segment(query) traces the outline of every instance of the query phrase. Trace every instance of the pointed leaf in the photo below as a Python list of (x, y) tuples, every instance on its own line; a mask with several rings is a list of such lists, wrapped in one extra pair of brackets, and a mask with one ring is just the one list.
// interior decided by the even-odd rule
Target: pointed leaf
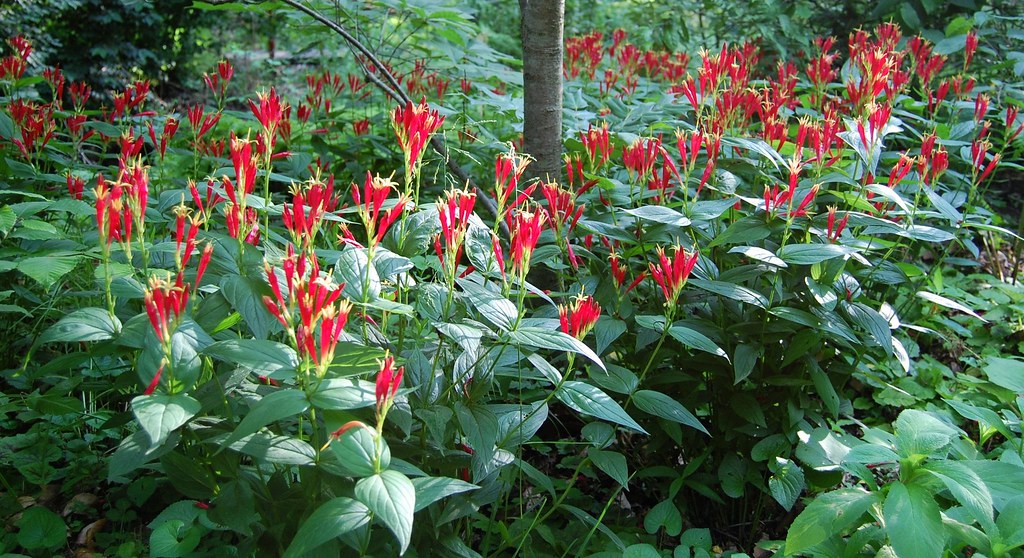
[(579, 412), (631, 428), (647, 435), (647, 432), (627, 414), (619, 404), (598, 388), (579, 381), (565, 381), (562, 386), (555, 394), (558, 399), (571, 408)]
[(597, 468), (607, 474), (621, 486), (626, 487), (629, 479), (627, 462), (625, 456), (618, 452), (601, 450), (590, 450), (588, 454), (591, 460)]
[(877, 495), (858, 488), (846, 488), (822, 494), (814, 498), (793, 522), (788, 531), (785, 546), (785, 555), (789, 556), (801, 553), (831, 538), (838, 537), (847, 529), (856, 525), (858, 519), (874, 505), (877, 500)]
[(419, 477), (411, 480), (416, 492), (416, 502), (415, 511), (420, 511), (435, 502), (452, 495), (478, 489), (478, 486), (458, 479), (446, 477)]
[(39, 343), (58, 342), (76, 342), (99, 341), (113, 338), (121, 329), (121, 322), (116, 317), (112, 317), (106, 310), (98, 308), (82, 308), (65, 316), (43, 333), (39, 339)]
[(143, 395), (134, 398), (131, 403), (132, 409), (140, 425), (149, 437), (151, 449), (160, 446), (167, 438), (170, 433), (187, 422), (201, 410), (201, 405), (198, 401), (183, 393), (171, 395)]
[(247, 367), (263, 375), (272, 376), (277, 373), (293, 373), (299, 364), (298, 357), (294, 350), (286, 345), (273, 341), (253, 339), (232, 339), (217, 342), (204, 349), (203, 353), (217, 359)]
[(918, 485), (905, 485), (899, 481), (891, 485), (883, 507), (883, 516), (890, 543), (896, 555), (902, 558), (933, 558), (941, 555), (945, 544), (945, 533), (938, 505), (928, 490)]
[(356, 498), (360, 501), (391, 530), (400, 543), (400, 555), (404, 554), (410, 544), (415, 506), (415, 487), (406, 476), (396, 471), (388, 470), (376, 475), (364, 478), (357, 482), (355, 489)]
[(668, 329), (670, 335), (685, 346), (712, 354), (724, 358), (728, 361), (729, 357), (721, 348), (705, 335), (693, 329), (682, 326), (673, 326)]
[(370, 518), (370, 509), (362, 503), (354, 499), (342, 496), (329, 500), (316, 509), (302, 524), (284, 554), (284, 558), (295, 558), (306, 556), (314, 549), (324, 543), (367, 524)]
[(511, 342), (524, 348), (533, 349), (539, 348), (555, 350), (561, 350), (581, 354), (599, 366), (603, 369), (604, 365), (596, 353), (589, 347), (577, 339), (561, 331), (532, 327), (523, 327), (508, 333)]
[(791, 510), (797, 499), (806, 486), (803, 471), (798, 465), (787, 459), (776, 457), (778, 468), (769, 479), (769, 490), (773, 498), (786, 510)]
[(710, 436), (710, 434), (697, 418), (679, 402), (665, 394), (650, 390), (639, 390), (634, 393), (632, 401), (641, 410), (655, 416), (689, 426)]
[(791, 244), (781, 248), (776, 255), (789, 264), (798, 265), (811, 265), (834, 258), (844, 256), (853, 253), (853, 249), (839, 245), (833, 244)]
[(284, 389), (265, 396), (256, 403), (245, 416), (232, 434), (221, 445), (228, 445), (250, 434), (254, 433), (268, 424), (302, 413), (308, 409), (310, 404), (304, 392), (296, 389)]

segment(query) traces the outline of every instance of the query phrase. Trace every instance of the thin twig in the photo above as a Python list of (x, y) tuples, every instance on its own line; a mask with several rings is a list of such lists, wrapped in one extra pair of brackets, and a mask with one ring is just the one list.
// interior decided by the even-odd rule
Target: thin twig
[[(304, 4), (298, 0), (280, 0), (281, 2), (302, 12), (341, 36), (350, 46), (363, 56), (378, 72), (373, 71), (361, 64), (366, 79), (380, 89), (390, 98), (404, 105), (413, 102), (402, 89), (399, 82), (383, 63), (363, 44), (343, 27), (319, 11)], [(430, 143), (435, 152), (444, 160), (446, 166), (458, 179), (460, 183), (468, 185), (477, 195), (477, 199), (483, 204), (499, 223), (507, 237), (509, 233), (507, 224), (499, 218), (495, 203), (450, 156), (446, 147), (437, 135), (430, 138)], [(223, 4), (232, 3), (238, 0), (203, 0), (209, 4)]]

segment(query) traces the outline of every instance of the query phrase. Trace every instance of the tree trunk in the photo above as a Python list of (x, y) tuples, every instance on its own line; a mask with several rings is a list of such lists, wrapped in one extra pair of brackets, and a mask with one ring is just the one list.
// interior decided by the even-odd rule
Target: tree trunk
[(521, 31), (523, 50), (524, 110), (524, 151), (536, 160), (528, 169), (529, 176), (549, 180), (560, 180), (562, 165), (562, 91), (564, 0), (519, 0), (521, 11)]

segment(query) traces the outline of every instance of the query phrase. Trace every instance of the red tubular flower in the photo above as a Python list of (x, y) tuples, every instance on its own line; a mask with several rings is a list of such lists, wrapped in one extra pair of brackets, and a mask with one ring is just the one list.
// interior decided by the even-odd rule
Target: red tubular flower
[(396, 107), (392, 112), (392, 123), (397, 139), (405, 157), (405, 167), (407, 180), (411, 181), (414, 173), (422, 158), (424, 148), (430, 138), (443, 123), (446, 117), (439, 115), (438, 110), (430, 110), (424, 99), (414, 106), (411, 101), (404, 106)]
[(68, 191), (72, 198), (78, 200), (82, 200), (85, 182), (82, 178), (72, 175), (69, 170), (67, 177), (67, 185)]
[(277, 133), (287, 112), (291, 108), (286, 105), (282, 105), (280, 97), (276, 94), (276, 89), (272, 87), (269, 92), (257, 92), (258, 104), (250, 98), (248, 102), (252, 112), (262, 126), (264, 143), (269, 147), (269, 153), (273, 152), (276, 142)]
[(541, 183), (542, 193), (547, 202), (545, 209), (547, 217), (556, 235), (566, 240), (575, 227), (584, 210), (584, 204), (576, 206), (573, 192), (562, 188), (556, 183)]
[(561, 328), (563, 332), (576, 338), (582, 340), (593, 328), (600, 316), (601, 310), (600, 306), (590, 295), (584, 296), (575, 297), (571, 305), (559, 305), (559, 316)]
[(914, 159), (905, 153), (901, 153), (900, 158), (893, 167), (890, 173), (887, 184), (889, 188), (893, 188), (897, 186), (909, 172), (914, 164)]
[(359, 215), (364, 225), (367, 235), (367, 244), (371, 249), (381, 241), (389, 228), (394, 223), (410, 201), (407, 196), (403, 194), (399, 196), (394, 206), (386, 210), (384, 205), (391, 190), (395, 188), (395, 184), (391, 179), (372, 175), (368, 170), (361, 193), (356, 185), (352, 183), (351, 192)]
[(197, 104), (186, 109), (186, 116), (192, 128), (196, 141), (201, 138), (218, 123), (221, 115), (219, 112), (214, 114), (204, 116), (205, 109), (203, 105)]
[(985, 117), (988, 111), (990, 99), (989, 99), (988, 95), (980, 94), (975, 98), (974, 117), (975, 122), (981, 122)]
[(972, 30), (966, 35), (965, 43), (964, 66), (964, 72), (968, 69), (978, 46), (978, 37), (976, 31)]
[(608, 160), (611, 154), (611, 150), (608, 123), (603, 121), (600, 127), (596, 128), (590, 123), (586, 132), (580, 132), (580, 140), (587, 152), (591, 167), (593, 169), (603, 166)]
[(293, 204), (285, 204), (283, 212), (283, 220), (286, 228), (291, 234), (293, 242), (305, 250), (310, 250), (321, 227), (325, 214), (334, 211), (337, 205), (337, 198), (334, 193), (334, 178), (331, 174), (326, 181), (320, 180), (318, 169), (315, 175), (303, 185), (293, 187)]
[[(435, 241), (435, 250), (441, 264), (449, 278), (453, 278), (461, 257), (466, 233), (476, 200), (476, 194), (457, 189), (446, 191), (444, 200), (436, 202), (441, 228), (441, 233)], [(441, 243), (443, 238), (443, 248)]]
[(661, 145), (662, 141), (661, 136), (654, 138), (638, 138), (623, 150), (623, 163), (632, 178), (641, 183), (650, 175), (662, 149)]
[(530, 260), (543, 229), (545, 214), (539, 211), (526, 211), (520, 210), (514, 216), (512, 228), (512, 241), (511, 245), (512, 265), (513, 272), (520, 278), (524, 277), (529, 268)]
[(157, 337), (163, 345), (169, 344), (174, 330), (187, 303), (190, 294), (186, 287), (178, 283), (172, 284), (163, 279), (154, 277), (150, 279), (148, 288), (144, 297), (144, 305), (152, 327)]
[(827, 229), (827, 237), (829, 241), (833, 243), (837, 242), (839, 237), (846, 225), (848, 220), (849, 214), (845, 214), (837, 223), (836, 218), (837, 206), (828, 206)]
[(667, 305), (674, 305), (678, 297), (698, 259), (698, 253), (689, 254), (678, 245), (673, 248), (673, 254), (670, 260), (661, 246), (657, 247), (658, 263), (649, 263), (650, 272), (655, 281), (661, 288)]
[(376, 378), (375, 387), (376, 406), (378, 417), (384, 416), (392, 404), (404, 375), (404, 365), (394, 370), (394, 358), (388, 354), (383, 360)]

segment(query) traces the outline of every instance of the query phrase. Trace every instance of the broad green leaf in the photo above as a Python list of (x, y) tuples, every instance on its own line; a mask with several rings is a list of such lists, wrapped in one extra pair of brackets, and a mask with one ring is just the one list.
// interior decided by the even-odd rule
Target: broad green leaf
[(982, 321), (987, 323), (987, 321), (971, 309), (949, 298), (925, 291), (918, 291), (917, 296), (940, 306), (950, 309), (956, 310), (972, 316)]
[(529, 405), (523, 405), (505, 406), (512, 409), (498, 414), (498, 447), (511, 451), (530, 440), (545, 423), (548, 416), (548, 407), (542, 400)]
[(842, 306), (846, 311), (852, 323), (866, 330), (879, 346), (883, 348), (888, 355), (893, 354), (892, 336), (889, 325), (889, 322), (876, 311), (863, 303), (856, 302), (851, 304), (843, 304)]
[(750, 456), (753, 461), (758, 462), (765, 462), (772, 458), (782, 455), (788, 454), (792, 449), (793, 444), (790, 443), (783, 434), (773, 434), (761, 440), (751, 448)]
[(44, 507), (36, 505), (25, 509), (15, 524), (18, 528), (16, 539), (18, 544), (26, 550), (53, 549), (64, 544), (67, 540), (68, 528), (60, 516)]
[(687, 347), (706, 352), (723, 358), (729, 360), (727, 353), (705, 335), (695, 330), (688, 327), (676, 325), (669, 328), (668, 333), (675, 339)]
[(595, 349), (598, 354), (602, 353), (617, 339), (627, 330), (626, 323), (620, 319), (602, 315), (596, 323), (593, 331), (595, 336), (596, 345)]
[(645, 205), (634, 209), (627, 209), (623, 212), (643, 220), (669, 225), (676, 227), (685, 227), (690, 225), (690, 219), (677, 211), (667, 207), (659, 205)]
[[(354, 477), (368, 477), (380, 470), (386, 469), (390, 466), (391, 456), (386, 440), (382, 438), (378, 440), (376, 432), (367, 427), (357, 426), (347, 430), (338, 438), (331, 442), (330, 447), (342, 468), (346, 471), (347, 475)], [(380, 446), (379, 470), (377, 466), (377, 444), (379, 440)]]
[(933, 460), (925, 464), (922, 469), (937, 477), (946, 487), (956, 500), (970, 512), (987, 533), (992, 533), (994, 525), (993, 516), (993, 501), (989, 491), (979, 476), (967, 465), (961, 462), (949, 460)]
[(652, 415), (668, 420), (689, 426), (710, 436), (710, 434), (697, 418), (679, 402), (665, 394), (650, 390), (639, 390), (634, 393), (632, 401), (639, 409)]
[(990, 382), (1019, 394), (1024, 393), (1024, 361), (1000, 357), (990, 356), (986, 361), (982, 368)]
[(1000, 512), (996, 522), (998, 528), (1006, 545), (1011, 548), (1024, 545), (1024, 495), (1020, 495), (1008, 501)]
[(723, 281), (719, 281), (696, 279), (690, 279), (689, 284), (698, 288), (741, 302), (753, 305), (762, 308), (767, 308), (769, 304), (767, 298), (757, 292), (742, 286)]
[(419, 477), (411, 480), (416, 492), (416, 500), (415, 511), (420, 511), (431, 504), (449, 496), (456, 494), (478, 489), (478, 486), (458, 479), (446, 477)]
[(268, 394), (254, 404), (234, 431), (221, 445), (226, 446), (240, 439), (257, 431), (268, 424), (303, 413), (309, 408), (310, 404), (303, 391), (296, 389), (284, 389)]
[(965, 418), (979, 422), (979, 430), (982, 436), (982, 442), (986, 441), (993, 429), (1001, 434), (1008, 439), (1012, 439), (1013, 435), (1002, 418), (994, 410), (984, 407), (979, 407), (955, 400), (945, 399), (944, 401), (948, 404), (958, 413)]
[(598, 388), (582, 382), (569, 380), (564, 382), (555, 394), (558, 399), (571, 408), (581, 413), (631, 428), (642, 433), (647, 434), (645, 430), (628, 415), (619, 404)]
[(900, 482), (894, 482), (890, 486), (883, 508), (883, 516), (890, 543), (899, 558), (933, 558), (941, 555), (945, 544), (945, 534), (939, 508), (932, 494), (926, 488), (913, 484), (908, 486)]
[(171, 395), (144, 395), (135, 397), (131, 403), (132, 409), (140, 425), (149, 437), (151, 449), (160, 446), (167, 438), (170, 433), (187, 422), (201, 410), (201, 404), (190, 396), (182, 393)]
[(252, 333), (256, 340), (265, 340), (271, 332), (278, 331), (281, 327), (278, 321), (270, 313), (262, 302), (263, 290), (269, 291), (269, 287), (265, 287), (255, 280), (238, 275), (227, 275), (221, 280), (220, 291), (230, 304), (232, 308), (241, 315), (245, 324)]
[(834, 258), (849, 255), (855, 251), (850, 248), (835, 244), (791, 244), (785, 246), (778, 250), (777, 256), (789, 264), (798, 265), (810, 265), (818, 263)]
[[(656, 505), (648, 511), (644, 518), (644, 529), (650, 534), (655, 534), (664, 526), (665, 532), (668, 536), (677, 536), (681, 533), (683, 525), (681, 513), (671, 500), (664, 500)], [(652, 556), (661, 556), (656, 553)]]
[(18, 262), (17, 269), (39, 283), (43, 288), (47, 290), (64, 276), (74, 270), (82, 259), (81, 255), (72, 254), (68, 255), (50, 255), (24, 258)]
[(98, 308), (82, 308), (65, 316), (43, 333), (39, 339), (39, 343), (58, 342), (76, 342), (97, 341), (111, 339), (121, 330), (121, 322), (115, 317), (111, 317), (106, 310)]
[(508, 333), (509, 339), (515, 344), (523, 348), (529, 349), (544, 348), (542, 349), (561, 350), (581, 354), (599, 366), (603, 369), (604, 365), (596, 353), (581, 341), (561, 331), (532, 327), (523, 327)]
[(880, 444), (870, 443), (857, 445), (850, 449), (842, 459), (842, 463), (854, 463), (868, 465), (894, 464), (899, 462), (899, 455), (893, 450)]
[(355, 487), (356, 498), (360, 501), (391, 530), (400, 543), (400, 555), (404, 554), (409, 545), (411, 538), (416, 495), (414, 485), (406, 476), (395, 471), (388, 470), (359, 480)]
[(783, 268), (788, 267), (787, 263), (772, 252), (763, 248), (752, 246), (738, 246), (729, 250), (729, 253), (739, 253), (753, 260), (759, 261), (772, 266)]
[(180, 558), (191, 555), (200, 542), (202, 529), (190, 523), (188, 524), (179, 519), (170, 519), (154, 527), (149, 540), (149, 557), (154, 558)]
[(957, 434), (958, 430), (927, 412), (910, 409), (901, 412), (895, 423), (895, 432), (897, 439), (897, 450), (902, 457), (909, 457), (917, 455), (934, 456), (949, 445)]
[(161, 457), (172, 450), (176, 446), (178, 434), (173, 432), (169, 437), (168, 443), (159, 448), (151, 449), (149, 437), (144, 431), (139, 430), (125, 437), (114, 452), (109, 458), (107, 478), (108, 482), (127, 483), (129, 479), (125, 476), (148, 463)]
[(369, 262), (366, 250), (361, 248), (350, 248), (343, 251), (336, 262), (334, 269), (334, 278), (337, 283), (344, 285), (343, 295), (353, 301), (364, 301), (369, 302), (381, 297), (381, 281), (376, 269)]
[(956, 237), (951, 233), (941, 229), (923, 225), (912, 225), (906, 229), (899, 231), (897, 234), (904, 237), (925, 242), (940, 243), (944, 243), (952, 240)]
[(754, 344), (738, 344), (733, 354), (734, 378), (734, 385), (746, 379), (752, 372), (760, 355), (759, 350)]
[(301, 525), (284, 554), (284, 558), (297, 558), (309, 555), (312, 550), (334, 538), (338, 537), (365, 525), (369, 522), (371, 515), (370, 509), (364, 504), (354, 499), (342, 496), (328, 501), (318, 507)]
[(797, 499), (806, 486), (803, 470), (790, 460), (780, 457), (776, 457), (777, 468), (774, 473), (769, 479), (769, 490), (773, 498), (787, 511), (791, 510)]
[(767, 237), (771, 234), (771, 230), (765, 225), (763, 218), (758, 218), (754, 216), (748, 216), (737, 221), (731, 225), (724, 231), (713, 239), (709, 245), (712, 248), (720, 245), (745, 244), (763, 239)]
[(210, 470), (210, 466), (178, 451), (171, 451), (161, 457), (160, 463), (170, 485), (174, 487), (176, 492), (194, 499), (201, 500), (211, 498), (218, 489), (218, 484)]
[(285, 374), (290, 374), (294, 373), (299, 363), (297, 354), (292, 347), (273, 341), (254, 339), (232, 339), (217, 342), (204, 349), (203, 353), (217, 359), (247, 367), (262, 375), (273, 376), (278, 373)]
[(813, 358), (808, 358), (808, 371), (818, 395), (833, 418), (838, 418), (839, 414), (840, 398), (827, 374), (822, 369)]
[(315, 408), (326, 410), (350, 410), (370, 407), (376, 404), (375, 383), (364, 380), (345, 378), (334, 378), (322, 381), (310, 397), (310, 401)]
[(589, 451), (588, 456), (597, 468), (607, 474), (621, 486), (625, 488), (627, 486), (629, 478), (627, 462), (625, 456), (618, 452), (594, 449)]
[(248, 455), (261, 463), (307, 466), (315, 463), (316, 451), (308, 442), (288, 436), (276, 435), (265, 432), (256, 432), (240, 439), (230, 444), (229, 449)]
[(474, 463), (480, 463), (489, 464), (495, 451), (495, 447), (498, 442), (498, 419), (492, 410), (487, 406), (479, 404), (467, 405), (461, 402), (456, 402), (455, 409), (458, 423), (466, 437), (468, 443), (474, 451), (473, 458)]
[(1024, 467), (1009, 462), (986, 460), (969, 461), (970, 467), (982, 480), (988, 488), (993, 500), (994, 507), (1001, 511), (1007, 503), (1021, 495), (1021, 486), (1024, 486)]
[(859, 518), (877, 502), (878, 498), (877, 494), (868, 492), (859, 488), (844, 488), (816, 496), (798, 516), (788, 530), (785, 546), (785, 556), (792, 556), (807, 550), (831, 538), (840, 536), (847, 529), (855, 526)]
[(498, 293), (491, 291), (484, 287), (476, 284), (469, 280), (460, 280), (459, 284), (467, 295), (466, 299), (487, 321), (503, 330), (508, 331), (512, 329), (518, 317), (518, 310), (515, 304)]

